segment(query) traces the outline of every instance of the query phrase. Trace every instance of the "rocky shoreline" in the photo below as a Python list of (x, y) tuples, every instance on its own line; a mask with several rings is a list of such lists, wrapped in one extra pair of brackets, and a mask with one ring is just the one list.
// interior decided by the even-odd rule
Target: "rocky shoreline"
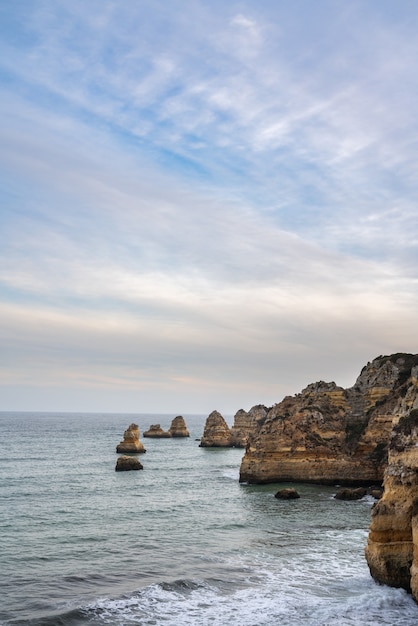
[[(287, 397), (270, 409), (259, 404), (248, 412), (241, 410), (236, 413), (233, 426), (230, 430), (221, 414), (215, 411), (207, 418), (201, 447), (246, 447), (240, 470), (240, 482), (256, 484), (290, 482), (348, 485), (357, 489), (351, 489), (350, 500), (364, 493), (359, 487), (384, 484), (383, 495), (375, 488), (376, 496), (382, 498), (373, 506), (366, 556), (371, 574), (378, 582), (408, 590), (418, 603), (418, 354), (398, 353), (375, 358), (363, 368), (353, 387), (345, 389), (332, 382), (327, 383), (322, 381), (309, 385), (299, 394)], [(295, 498), (298, 494), (293, 490), (284, 490), (276, 497)]]
[(389, 462), (385, 472), (384, 483), (384, 492), (380, 501), (373, 506), (371, 514), (371, 524), (365, 553), (371, 574), (377, 581), (396, 587), (401, 587), (412, 593), (418, 602), (418, 409), (413, 409), (408, 415), (401, 418), (393, 430), (389, 448)]
[(363, 368), (353, 387), (347, 389), (337, 386), (334, 382), (326, 383), (321, 381), (310, 385), (296, 396), (288, 397), (270, 409), (263, 424), (250, 439), (240, 468), (240, 481), (252, 483), (285, 482), (311, 482), (327, 484), (368, 485), (382, 482), (387, 460), (389, 439), (394, 423), (418, 404), (418, 388), (415, 381), (418, 375), (418, 356), (402, 354), (374, 359)]
[[(260, 404), (247, 411), (241, 409), (235, 413), (233, 427), (229, 427), (221, 414), (215, 410), (207, 418), (199, 445), (203, 448), (237, 447), (246, 449), (240, 467), (240, 482), (252, 484), (279, 483), (311, 483), (339, 485), (336, 499), (356, 500), (369, 494), (379, 500), (373, 507), (366, 556), (371, 574), (378, 582), (409, 590), (418, 603), (418, 355), (404, 353), (378, 357), (364, 366), (353, 386), (345, 389), (332, 382), (320, 381), (309, 385), (297, 395), (287, 397), (270, 408)], [(169, 430), (165, 432), (158, 423), (151, 426), (142, 436), (158, 438), (190, 437), (184, 419), (179, 415), (173, 420)], [(124, 434), (124, 439), (117, 447), (117, 452), (134, 453), (145, 452), (136, 424), (131, 424)], [(118, 460), (117, 471), (142, 469), (142, 465), (125, 456)], [(292, 488), (285, 488), (276, 493), (277, 499), (297, 499), (300, 495)]]

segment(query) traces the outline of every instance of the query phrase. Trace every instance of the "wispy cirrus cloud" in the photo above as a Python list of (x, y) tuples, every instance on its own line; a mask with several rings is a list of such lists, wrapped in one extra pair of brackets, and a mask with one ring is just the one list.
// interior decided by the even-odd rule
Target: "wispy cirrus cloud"
[(215, 398), (217, 388), (230, 411), (245, 403), (279, 400), (282, 392), (295, 391), (317, 377), (337, 378), (335, 367), (348, 385), (365, 360), (385, 351), (413, 350), (417, 299), (416, 134), (416, 13), (409, 4), (392, 16), (388, 6), (373, 9), (358, 2), (342, 8), (326, 1), (318, 8), (303, 0), (293, 7), (266, 1), (261, 8), (251, 3), (192, 2), (185, 13), (183, 3), (152, 2), (152, 6), (107, 2), (30, 2), (3, 10), (3, 36), (0, 45), (1, 96), (2, 246), (0, 272), (2, 344), (7, 347), (3, 370), (12, 407), (14, 388), (32, 384), (32, 393), (49, 374), (65, 397), (65, 387), (132, 389), (129, 404), (135, 399), (134, 387), (151, 390), (145, 401), (151, 406), (155, 388), (166, 389), (163, 410), (176, 398), (194, 397), (188, 407), (198, 408), (199, 388), (204, 398)]

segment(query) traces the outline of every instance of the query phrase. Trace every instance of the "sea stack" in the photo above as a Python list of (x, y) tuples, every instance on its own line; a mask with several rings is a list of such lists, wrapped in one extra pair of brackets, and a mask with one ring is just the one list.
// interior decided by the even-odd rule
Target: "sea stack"
[(143, 433), (143, 436), (149, 438), (170, 438), (171, 436), (170, 432), (165, 431), (161, 428), (160, 424), (152, 424), (149, 429)]
[(234, 415), (234, 422), (231, 431), (231, 445), (234, 447), (246, 447), (250, 438), (264, 421), (269, 410), (263, 405), (256, 405), (248, 411), (241, 409)]
[(124, 431), (123, 440), (117, 445), (116, 452), (119, 453), (145, 453), (146, 451), (143, 445), (139, 439), (139, 429), (137, 424), (131, 423), (125, 432)]
[(170, 433), (171, 437), (176, 438), (186, 438), (190, 436), (184, 418), (181, 416), (177, 416), (172, 420), (171, 425), (168, 432)]
[(201, 447), (231, 447), (231, 432), (223, 417), (219, 412), (215, 410), (208, 417), (205, 424), (203, 436), (199, 445)]

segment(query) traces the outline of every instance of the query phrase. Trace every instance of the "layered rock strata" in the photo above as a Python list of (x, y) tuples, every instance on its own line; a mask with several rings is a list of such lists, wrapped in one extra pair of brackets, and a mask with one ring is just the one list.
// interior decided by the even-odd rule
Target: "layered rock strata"
[(165, 431), (162, 429), (160, 424), (152, 424), (149, 429), (143, 433), (144, 439), (145, 437), (150, 438), (170, 438), (171, 434), (167, 431)]
[(226, 422), (221, 414), (215, 410), (207, 418), (205, 423), (204, 432), (199, 445), (201, 447), (231, 447), (231, 432)]
[(174, 438), (186, 438), (190, 436), (189, 432), (187, 428), (185, 420), (182, 416), (177, 416), (172, 420), (171, 425), (168, 432)]
[(146, 451), (142, 443), (139, 438), (140, 435), (138, 425), (133, 423), (124, 431), (123, 440), (117, 445), (116, 452), (121, 453), (145, 453)]
[(394, 420), (407, 413), (414, 402), (418, 364), (418, 355), (398, 354), (378, 357), (364, 367), (353, 387), (345, 389), (333, 383), (320, 382), (312, 384), (295, 396), (287, 397), (269, 411), (264, 422), (250, 439), (240, 469), (240, 482), (258, 483), (281, 482), (310, 482), (361, 486), (381, 483), (387, 462), (387, 448)]
[(401, 417), (392, 434), (389, 450), (389, 461), (384, 480), (384, 493), (380, 501), (372, 506), (370, 530), (366, 550), (366, 557), (372, 577), (382, 583), (412, 591), (414, 597), (418, 602), (418, 393), (417, 391), (415, 404), (417, 408), (412, 409), (408, 416)]
[(234, 415), (234, 422), (231, 431), (231, 438), (230, 445), (237, 447), (246, 447), (250, 438), (265, 420), (268, 412), (268, 409), (263, 405), (256, 405), (248, 411), (241, 409)]

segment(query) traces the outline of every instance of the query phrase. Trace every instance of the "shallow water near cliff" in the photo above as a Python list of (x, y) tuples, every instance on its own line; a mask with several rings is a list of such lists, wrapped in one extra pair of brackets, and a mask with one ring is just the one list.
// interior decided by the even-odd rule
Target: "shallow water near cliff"
[(3, 443), (0, 454), (0, 585), (0, 623), (38, 626), (207, 625), (268, 626), (369, 625), (408, 626), (418, 623), (418, 607), (404, 591), (378, 585), (371, 579), (364, 556), (372, 499), (346, 503), (334, 499), (335, 488), (310, 485), (297, 485), (301, 499), (281, 502), (273, 497), (279, 485), (252, 486), (238, 484), (238, 473), (243, 450), (201, 449), (196, 439), (202, 435), (205, 416), (184, 416), (191, 434), (189, 439), (142, 439), (148, 452), (139, 456), (145, 470), (137, 472), (115, 472), (115, 448), (129, 422), (138, 422), (141, 433), (157, 421), (166, 429), (175, 415), (56, 414), (0, 413), (0, 427)]

